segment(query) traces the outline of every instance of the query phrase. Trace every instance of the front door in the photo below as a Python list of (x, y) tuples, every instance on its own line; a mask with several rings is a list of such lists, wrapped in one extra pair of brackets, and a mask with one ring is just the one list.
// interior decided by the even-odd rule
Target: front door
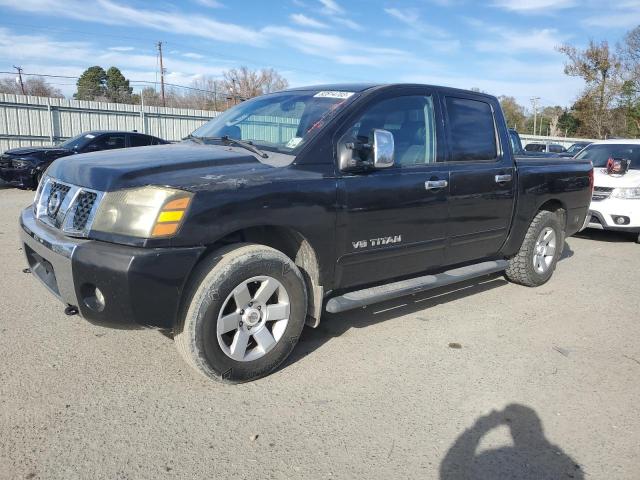
[[(441, 127), (436, 120), (439, 116), (438, 104), (427, 89), (413, 90), (387, 95), (371, 102), (352, 117), (338, 135), (338, 155), (345, 154), (345, 144), (367, 143), (372, 130), (376, 128), (388, 130), (394, 135), (395, 163), (391, 168), (340, 174), (338, 181), (338, 219), (336, 285), (343, 288), (377, 282), (438, 267), (444, 262), (444, 250), (446, 242), (447, 202), (449, 191), (449, 174), (447, 164), (437, 161), (443, 151), (438, 143)], [(353, 151), (348, 153), (363, 159), (367, 152)]]

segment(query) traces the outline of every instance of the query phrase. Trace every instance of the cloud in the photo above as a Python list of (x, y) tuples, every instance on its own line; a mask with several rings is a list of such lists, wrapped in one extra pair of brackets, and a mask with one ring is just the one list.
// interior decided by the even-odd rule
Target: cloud
[(328, 28), (328, 25), (319, 21), (309, 17), (303, 14), (293, 14), (289, 17), (292, 22), (301, 26), (316, 28)]
[(636, 0), (629, 0), (627, 1), (621, 1), (615, 4), (611, 4), (607, 10), (599, 12), (595, 15), (589, 16), (582, 21), (582, 24), (588, 27), (600, 27), (613, 29), (620, 28), (629, 28), (637, 26), (640, 22), (640, 1)]
[(191, 52), (187, 52), (182, 54), (183, 57), (195, 59), (201, 59), (205, 58), (204, 55), (203, 55), (196, 53)]
[(450, 37), (450, 34), (445, 30), (439, 27), (427, 23), (422, 20), (418, 11), (413, 9), (384, 8), (385, 12), (389, 15), (417, 31), (422, 34), (440, 38), (445, 38)]
[(325, 13), (332, 14), (330, 15), (337, 14), (344, 14), (345, 12), (343, 8), (334, 0), (319, 0), (320, 2), (324, 7), (324, 8)]
[(130, 51), (134, 50), (134, 47), (128, 46), (117, 46), (113, 47), (111, 47), (108, 49), (112, 51), (116, 51), (123, 52)]
[(495, 0), (493, 6), (510, 11), (522, 13), (546, 13), (551, 10), (558, 10), (570, 8), (576, 6), (577, 2), (573, 0)]
[(523, 30), (517, 30), (484, 22), (475, 18), (465, 18), (466, 23), (480, 31), (482, 34), (482, 39), (475, 42), (474, 45), (475, 49), (482, 52), (495, 52), (503, 54), (507, 53), (511, 54), (525, 52), (545, 54), (557, 54), (556, 47), (566, 42), (570, 37), (570, 35), (562, 33), (555, 29), (550, 28)]
[(304, 31), (280, 26), (269, 26), (263, 29), (264, 33), (275, 37), (303, 53), (325, 58), (341, 64), (378, 66), (392, 64), (408, 60), (413, 57), (405, 51), (397, 49), (372, 47), (361, 45), (334, 34)]
[(210, 8), (220, 8), (225, 7), (219, 1), (215, 0), (195, 0), (196, 2), (197, 3), (203, 6)]
[(178, 34), (190, 35), (230, 43), (239, 43), (257, 46), (264, 44), (266, 40), (260, 32), (236, 24), (221, 22), (201, 14), (186, 14), (175, 11), (165, 11), (158, 9), (147, 10), (139, 9), (110, 0), (99, 0), (92, 2), (87, 2), (80, 0), (25, 0), (18, 2), (11, 0), (0, 0), (0, 5), (12, 9), (37, 14), (60, 16), (77, 19), (84, 21), (105, 24), (143, 27)]

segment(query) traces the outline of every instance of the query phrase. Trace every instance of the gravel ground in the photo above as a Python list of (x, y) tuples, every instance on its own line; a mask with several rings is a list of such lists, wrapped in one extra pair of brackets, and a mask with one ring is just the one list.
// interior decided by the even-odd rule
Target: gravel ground
[(553, 280), (536, 290), (510, 284), (499, 276), (324, 319), (319, 330), (306, 330), (291, 360), (275, 374), (253, 383), (233, 387), (209, 382), (184, 365), (170, 339), (156, 331), (117, 331), (90, 325), (78, 317), (65, 317), (62, 305), (30, 276), (21, 272), (25, 265), (17, 240), (17, 215), (34, 194), (0, 187), (0, 312), (0, 478), (86, 479), (195, 478), (409, 478), (638, 479), (640, 470), (640, 298), (639, 294), (640, 248), (630, 237), (598, 232), (570, 238)]

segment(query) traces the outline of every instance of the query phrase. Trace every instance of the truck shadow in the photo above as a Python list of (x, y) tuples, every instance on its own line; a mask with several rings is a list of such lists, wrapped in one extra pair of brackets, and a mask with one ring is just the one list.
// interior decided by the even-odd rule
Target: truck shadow
[[(556, 445), (549, 442), (544, 435), (542, 421), (532, 408), (519, 404), (511, 404), (501, 411), (494, 411), (477, 419), (474, 425), (464, 431), (451, 446), (440, 465), (440, 480), (498, 479), (515, 478), (524, 480), (561, 479), (584, 479), (585, 475), (582, 467)], [(501, 426), (506, 426), (509, 430), (512, 440), (512, 446), (505, 446), (477, 452), (481, 439), (491, 431)]]
[[(419, 320), (428, 321), (427, 310), (437, 305), (463, 299), (470, 296), (504, 286), (509, 283), (500, 272), (491, 275), (444, 287), (438, 288), (425, 292), (402, 297), (366, 307), (337, 314), (323, 313), (322, 320), (318, 328), (304, 328), (297, 346), (281, 368), (285, 368), (312, 353), (333, 338), (341, 336), (353, 328), (363, 328), (401, 316), (425, 312), (424, 316), (417, 316)], [(560, 261), (572, 257), (574, 252), (566, 241)]]

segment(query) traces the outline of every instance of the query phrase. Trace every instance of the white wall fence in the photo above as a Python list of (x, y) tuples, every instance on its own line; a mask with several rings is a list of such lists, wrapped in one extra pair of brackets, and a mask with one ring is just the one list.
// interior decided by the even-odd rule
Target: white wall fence
[(135, 130), (172, 141), (179, 140), (218, 114), (218, 112), (201, 110), (132, 105), (6, 94), (0, 94), (0, 153), (10, 148), (25, 146), (37, 146), (54, 144), (88, 130), (119, 130), (130, 131)]
[(598, 140), (581, 138), (565, 137), (561, 137), (545, 136), (524, 134), (520, 133), (520, 136), (523, 147), (530, 143), (557, 144), (561, 145), (567, 148), (578, 142), (589, 141), (593, 142)]

